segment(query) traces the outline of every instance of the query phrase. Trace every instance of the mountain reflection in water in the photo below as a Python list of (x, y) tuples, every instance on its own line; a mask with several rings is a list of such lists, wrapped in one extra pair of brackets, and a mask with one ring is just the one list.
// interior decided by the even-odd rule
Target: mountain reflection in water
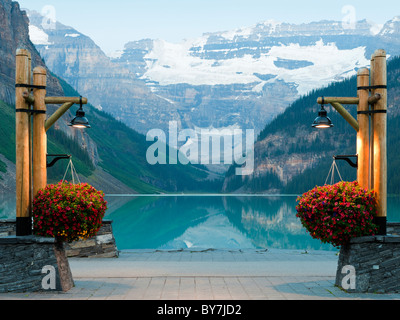
[[(334, 248), (310, 237), (296, 216), (296, 196), (170, 196), (166, 197), (158, 196), (134, 197), (118, 208), (107, 214), (106, 219), (113, 219), (113, 230), (119, 249), (224, 249), (269, 249), (267, 248), (306, 250), (333, 250)], [(108, 197), (110, 208), (115, 201), (127, 200), (120, 197)]]
[[(119, 249), (194, 249), (266, 249), (270, 248), (304, 250), (337, 250), (330, 245), (321, 243), (310, 236), (302, 226), (296, 215), (296, 196), (227, 195), (162, 195), (158, 196), (148, 195), (123, 195), (119, 196), (106, 196), (108, 207), (105, 218), (113, 220), (113, 231)], [(0, 195), (0, 219), (15, 219), (15, 208), (16, 204), (15, 195)], [(400, 197), (388, 197), (388, 222), (400, 222)]]

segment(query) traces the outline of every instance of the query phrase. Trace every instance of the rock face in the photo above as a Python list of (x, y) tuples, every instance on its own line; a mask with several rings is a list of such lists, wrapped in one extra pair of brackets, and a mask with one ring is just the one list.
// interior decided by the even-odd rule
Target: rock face
[(123, 121), (139, 132), (147, 132), (148, 128), (159, 128), (160, 119), (171, 120), (178, 118), (177, 109), (170, 102), (153, 94), (143, 81), (138, 80), (131, 71), (112, 62), (92, 40), (75, 29), (56, 22), (53, 27), (44, 28), (42, 22), (44, 17), (33, 11), (29, 11), (30, 29), (30, 36), (47, 65), (53, 72), (63, 78), (76, 90), (88, 98), (92, 105), (111, 114), (117, 119)]
[[(161, 119), (174, 119), (174, 110), (166, 100), (155, 96), (145, 84), (133, 77), (130, 72), (112, 63), (91, 40), (71, 28), (58, 24), (53, 30), (50, 24), (41, 23), (40, 17), (31, 14), (31, 19), (43, 28), (41, 29), (30, 24), (26, 12), (20, 10), (19, 5), (9, 0), (0, 0), (0, 99), (10, 103), (1, 105), (0, 114), (4, 119), (5, 129), (9, 134), (4, 136), (0, 148), (0, 192), (15, 191), (15, 178), (13, 162), (15, 158), (14, 143), (10, 137), (15, 123), (13, 105), (15, 97), (15, 53), (17, 48), (25, 48), (32, 53), (32, 68), (46, 65), (30, 39), (32, 39), (38, 47), (42, 46), (44, 57), (48, 46), (54, 46), (56, 54), (51, 57), (47, 57), (53, 68), (48, 69), (47, 96), (84, 95), (88, 97), (89, 102), (101, 109), (100, 103), (104, 102), (112, 109), (116, 109), (120, 119), (133, 114), (138, 115), (131, 118), (146, 126), (157, 126)], [(91, 184), (96, 188), (108, 193), (122, 193), (155, 192), (161, 189), (177, 191), (177, 185), (185, 189), (190, 184), (190, 188), (197, 188), (199, 180), (207, 179), (207, 173), (192, 166), (170, 166), (168, 172), (157, 166), (150, 165), (146, 158), (148, 143), (145, 136), (129, 128), (111, 116), (88, 105), (84, 109), (93, 126), (91, 130), (76, 130), (66, 125), (74, 115), (77, 108), (73, 106), (48, 132), (48, 147), (56, 153), (68, 153), (81, 162), (81, 170), (85, 171), (80, 180)], [(59, 106), (47, 105), (47, 114), (51, 115)], [(81, 92), (77, 92), (65, 80), (74, 84)], [(53, 72), (60, 72), (65, 79), (58, 78)], [(135, 108), (125, 108), (128, 100)], [(53, 176), (54, 180), (63, 178), (63, 174), (59, 177)]]
[[(1, 161), (5, 164), (7, 169), (6, 172), (0, 174), (0, 189), (3, 195), (4, 194), (12, 194), (15, 192), (16, 184), (15, 177), (16, 169), (15, 164), (10, 161), (2, 155), (0, 153), (0, 161)], [(3, 200), (1, 205), (0, 206), (1, 207), (6, 203), (5, 199), (1, 199), (2, 197), (0, 199)]]
[[(51, 72), (47, 67), (29, 37), (29, 20), (25, 11), (21, 11), (18, 3), (10, 0), (0, 0), (0, 99), (12, 105), (15, 103), (15, 53), (18, 48), (23, 48), (29, 50), (31, 54), (32, 62), (33, 67), (40, 66), (45, 67), (47, 71), (47, 96), (64, 96), (64, 92), (59, 81)], [(67, 126), (67, 119), (72, 118), (72, 112), (69, 117), (65, 117), (56, 123), (55, 128), (64, 132), (78, 141), (82, 149), (87, 151), (94, 165), (100, 161), (96, 144), (86, 132), (74, 130)], [(4, 164), (6, 168), (6, 172), (0, 172), (0, 192), (3, 194), (15, 194), (15, 166), (12, 162), (12, 157), (7, 158), (0, 153), (0, 162)], [(127, 187), (109, 174), (98, 168), (97, 170), (98, 174), (95, 181), (90, 181), (98, 187), (102, 187), (102, 182), (106, 181), (107, 191), (122, 190), (126, 192), (132, 192), (133, 190)], [(48, 113), (51, 114), (58, 106), (48, 105)], [(120, 190), (118, 186), (123, 186)]]
[[(15, 101), (15, 91), (14, 87), (15, 81), (15, 53), (18, 48), (24, 48), (29, 50), (32, 54), (32, 65), (45, 67), (45, 65), (29, 38), (28, 19), (26, 12), (20, 10), (19, 4), (10, 0), (0, 0), (0, 55), (1, 59), (0, 68), (0, 99), (8, 103), (13, 104)], [(62, 95), (63, 93), (61, 87), (56, 79), (49, 74), (48, 85), (48, 91), (49, 95)]]
[[(64, 96), (64, 92), (58, 79), (56, 78), (45, 64), (34, 45), (30, 40), (29, 33), (29, 20), (25, 11), (21, 11), (18, 3), (10, 0), (0, 0), (0, 90), (0, 99), (11, 105), (15, 103), (15, 53), (18, 48), (22, 48), (26, 49), (31, 53), (32, 65), (33, 67), (41, 66), (45, 68), (47, 72), (47, 96)], [(66, 125), (59, 122), (56, 126), (71, 135), (75, 134)], [(48, 107), (50, 115), (54, 111), (56, 107), (49, 105)], [(86, 141), (91, 139), (86, 136)]]

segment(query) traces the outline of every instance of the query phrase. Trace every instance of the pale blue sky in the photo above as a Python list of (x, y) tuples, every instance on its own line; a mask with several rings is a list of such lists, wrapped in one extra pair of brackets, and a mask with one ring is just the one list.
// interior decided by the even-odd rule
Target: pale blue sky
[[(369, 0), (301, 0), (193, 0), (49, 0), (19, 0), (21, 7), (41, 12), (44, 6), (49, 5), (54, 6), (57, 20), (64, 24), (68, 25), (89, 36), (107, 53), (117, 50), (121, 50), (126, 42), (145, 38), (162, 39), (174, 42), (178, 42), (186, 38), (192, 38), (200, 36), (205, 32), (224, 31), (252, 25), (267, 20), (274, 20), (282, 22), (299, 23), (323, 20), (334, 20), (341, 21), (347, 13), (342, 13), (343, 6), (352, 5), (357, 20), (367, 19), (380, 25), (400, 14), (400, 0), (386, 0), (380, 2)], [(373, 9), (374, 4), (379, 4), (379, 9)]]

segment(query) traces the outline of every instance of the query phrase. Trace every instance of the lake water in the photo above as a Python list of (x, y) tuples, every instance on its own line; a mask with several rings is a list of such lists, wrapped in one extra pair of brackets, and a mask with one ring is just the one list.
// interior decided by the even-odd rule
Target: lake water
[[(108, 207), (105, 218), (113, 220), (113, 231), (119, 249), (194, 249), (269, 249), (267, 248), (306, 250), (337, 250), (330, 245), (323, 244), (311, 237), (302, 226), (296, 215), (296, 202), (297, 196), (213, 195), (181, 196), (124, 195), (126, 196), (106, 196)], [(0, 196), (0, 219), (15, 218), (15, 196)], [(400, 197), (388, 197), (388, 222), (400, 222)]]
[[(141, 196), (135, 197), (117, 196), (107, 197), (110, 206), (105, 218), (113, 220), (114, 235), (119, 249), (210, 249), (269, 249), (267, 248), (306, 250), (337, 250), (332, 246), (311, 238), (296, 216), (296, 202), (297, 196), (252, 196), (246, 195), (238, 196), (204, 195), (202, 196)], [(400, 221), (400, 198), (390, 198), (388, 208), (388, 221)]]

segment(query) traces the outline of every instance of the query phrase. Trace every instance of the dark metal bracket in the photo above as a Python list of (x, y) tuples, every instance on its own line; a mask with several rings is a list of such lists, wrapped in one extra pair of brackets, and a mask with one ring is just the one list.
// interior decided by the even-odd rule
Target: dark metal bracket
[(46, 164), (47, 168), (53, 167), (59, 160), (66, 159), (70, 159), (71, 157), (71, 155), (61, 154), (48, 154), (47, 157), (55, 157), (51, 162)]
[(373, 86), (359, 86), (358, 85), (357, 90), (368, 90), (370, 91), (374, 89), (387, 89), (387, 85), (375, 85)]
[(25, 109), (16, 109), (17, 114), (19, 112), (23, 113), (21, 112), (29, 113), (33, 115), (34, 114), (46, 114), (46, 111), (45, 110), (41, 110)]
[(369, 110), (367, 111), (358, 111), (357, 114), (370, 114), (383, 113), (387, 113), (387, 110)]
[[(336, 160), (345, 160), (350, 166), (354, 168), (358, 168), (358, 155), (336, 155), (332, 157)], [(356, 158), (355, 163), (349, 158)]]
[(46, 86), (35, 85), (31, 84), (15, 84), (15, 88), (30, 88), (31, 90), (36, 89), (46, 89)]

